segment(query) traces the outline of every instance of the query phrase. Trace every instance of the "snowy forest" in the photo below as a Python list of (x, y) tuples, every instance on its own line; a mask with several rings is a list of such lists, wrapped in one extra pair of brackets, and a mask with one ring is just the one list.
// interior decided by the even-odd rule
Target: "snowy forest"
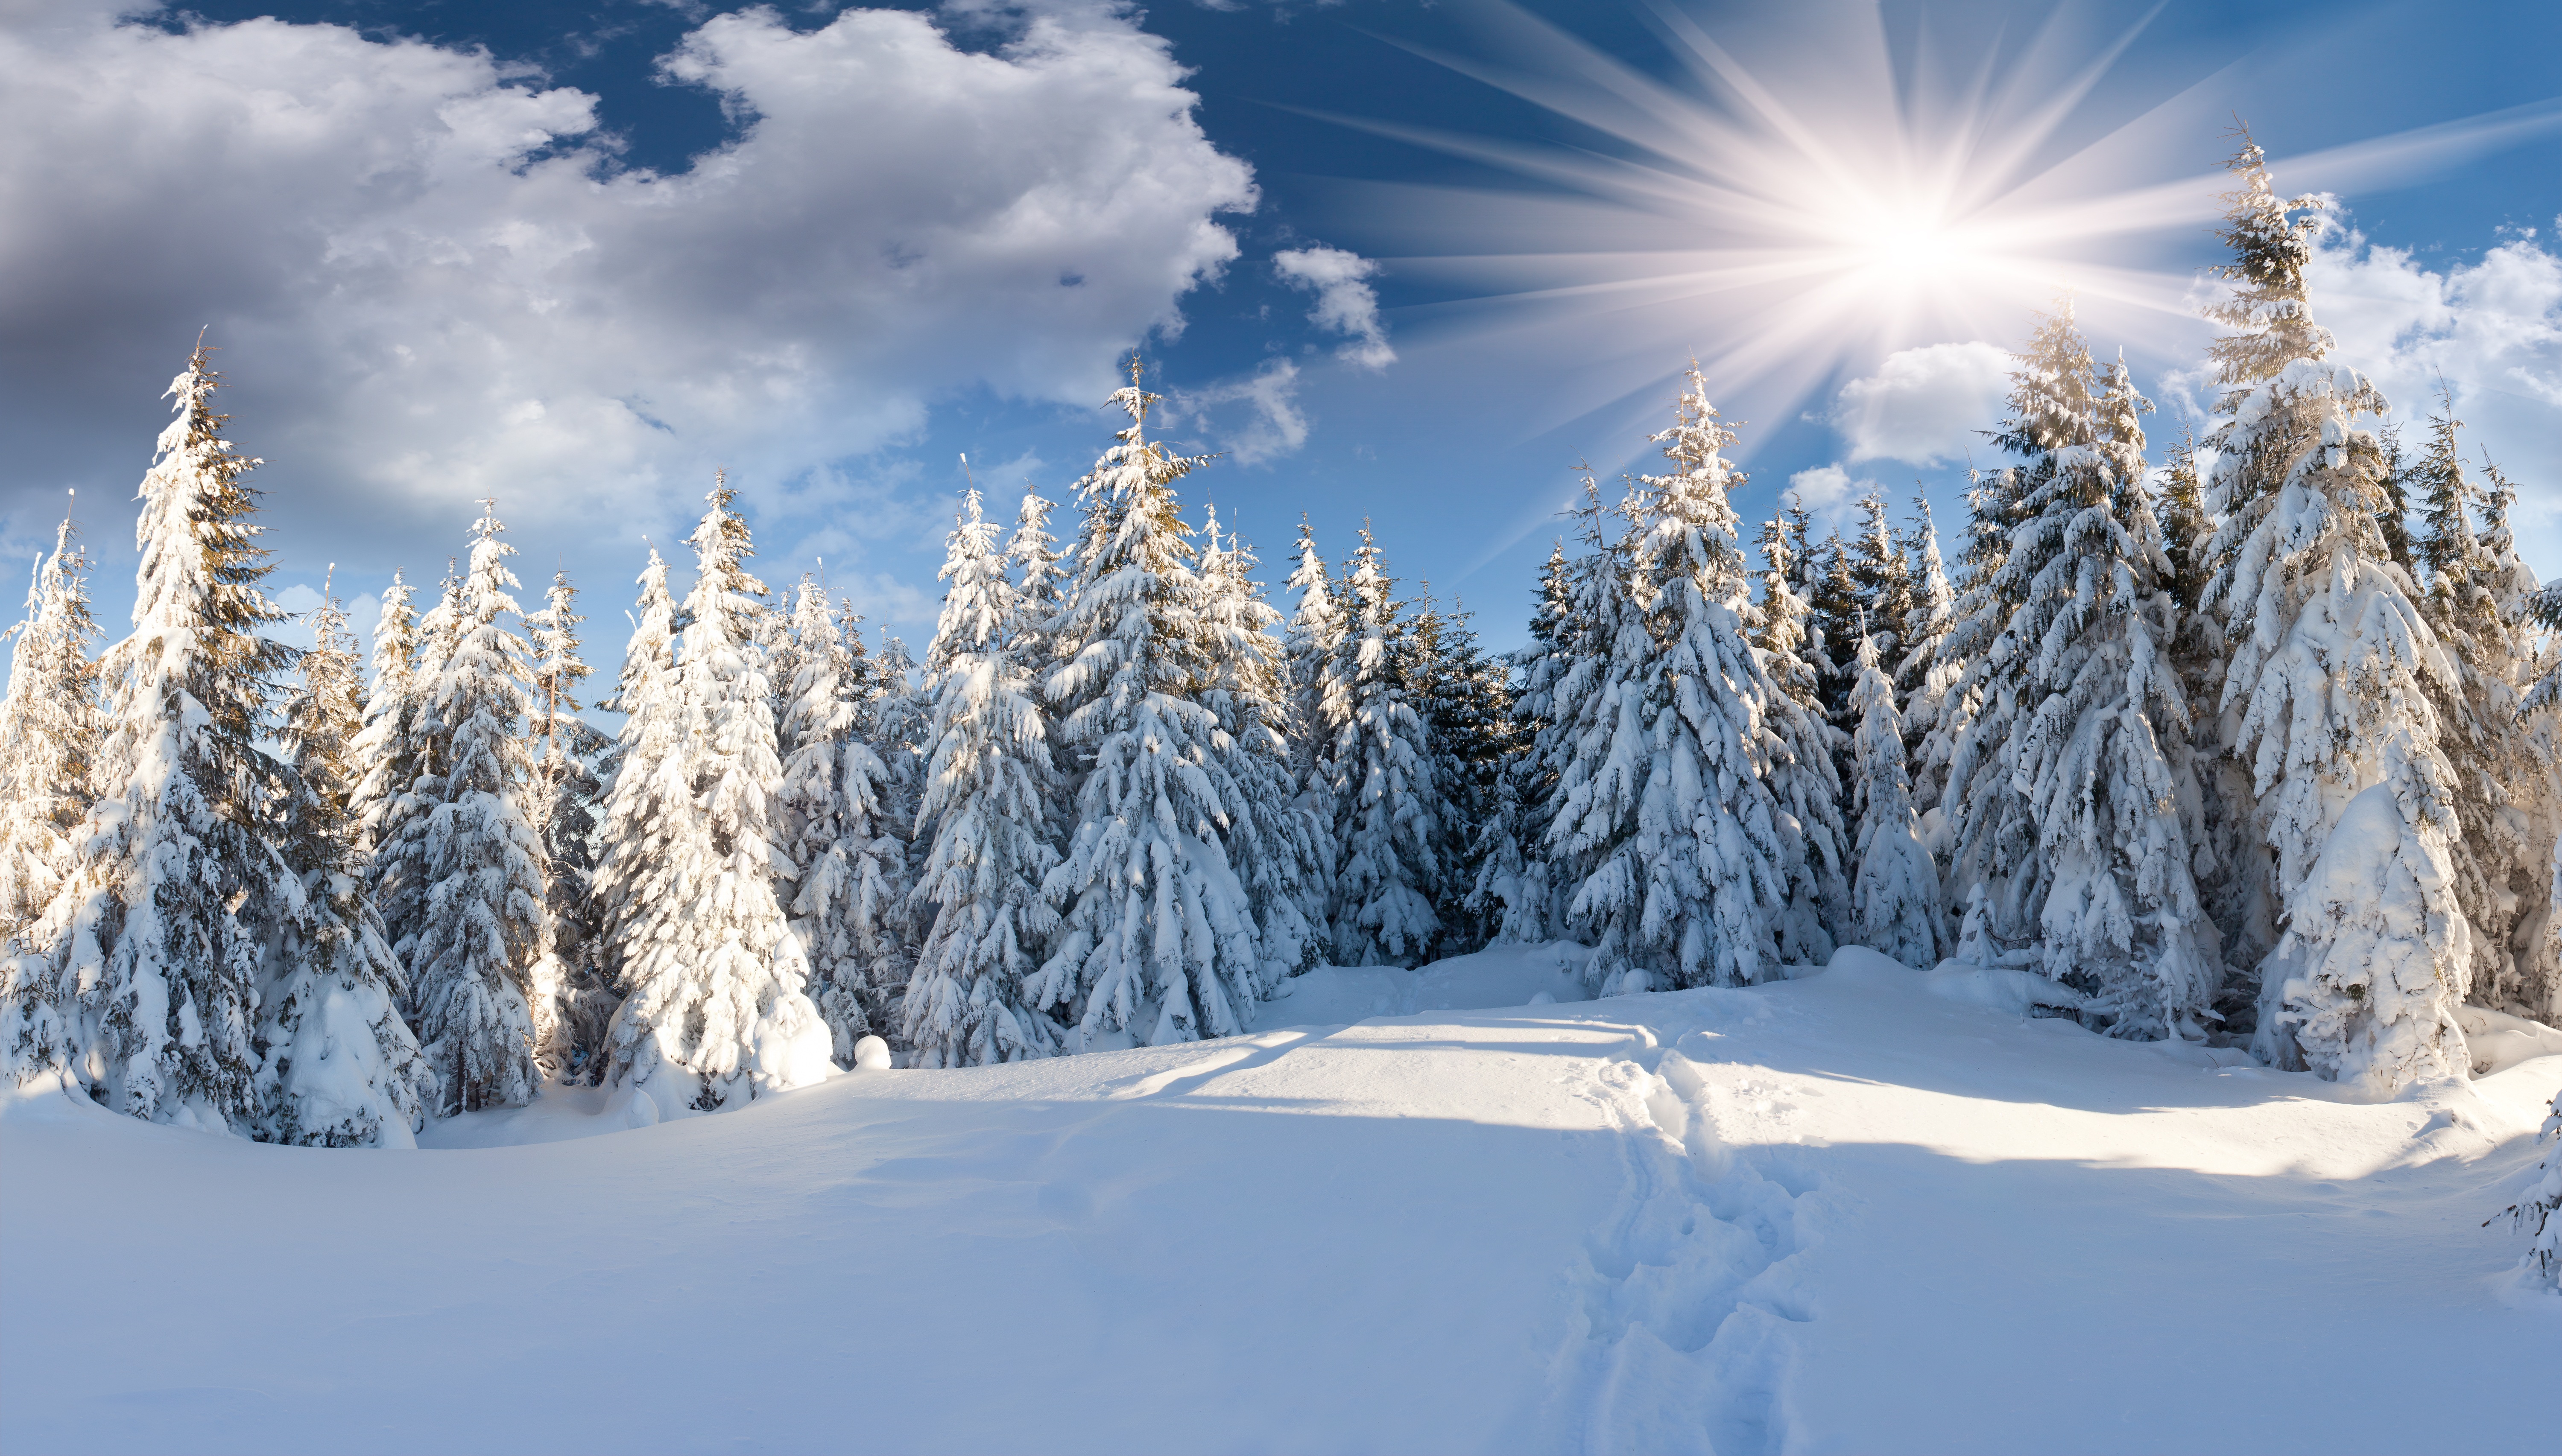
[(949, 535), (941, 618), (920, 658), (807, 581), (770, 586), (726, 478), (688, 539), (690, 587), (649, 553), (619, 665), (597, 683), (578, 593), (564, 576), (528, 598), (492, 502), (441, 582), (391, 582), (366, 661), (336, 597), (310, 616), (311, 649), (277, 643), (251, 459), (234, 449), (203, 346), (169, 390), (176, 412), (141, 486), (134, 630), (102, 651), (72, 523), (37, 572), (0, 715), (0, 930), (8, 939), (1, 1041), (21, 1083), (51, 1076), (129, 1116), (304, 1146), (404, 1145), (433, 1118), (530, 1100), (549, 1082), (625, 1088), (666, 1118), (719, 1110), (860, 1065), (969, 1066), (1237, 1034), (1284, 982), (1316, 966), (1414, 966), (1503, 942), (1580, 941), (1595, 995), (1757, 985), (1863, 945), (1920, 971), (1950, 961), (2040, 977), (2040, 1009), (2112, 1037), (2228, 1046), (2376, 1095), (2468, 1071), (2467, 1034), (2562, 1010), (2561, 591), (2538, 588), (2508, 530), (2514, 487), (2443, 409), (2411, 439), (2369, 424), (2387, 402), (2331, 345), (2302, 282), (2318, 202), (2281, 197), (2249, 144), (2233, 161), (2213, 429), (2165, 448), (2127, 371), (2080, 333), (2068, 300), (2032, 322), (1956, 539), (1873, 492), (1847, 535), (1794, 508), (1748, 529), (1729, 501), (1743, 478), (1696, 364), (1654, 443), (1665, 463), (1610, 487), (1591, 477), (1542, 580), (1523, 649), (1488, 653), (1463, 613), (1405, 593), (1368, 531), (1344, 558), (1301, 526), (1277, 606), (1254, 548), (1181, 494), (1207, 458), (1165, 449), (1134, 357), (1118, 435), (1064, 500), (966, 501)]

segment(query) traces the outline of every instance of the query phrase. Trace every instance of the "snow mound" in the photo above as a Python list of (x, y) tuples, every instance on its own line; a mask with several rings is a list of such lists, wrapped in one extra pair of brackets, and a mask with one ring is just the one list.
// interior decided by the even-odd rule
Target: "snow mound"
[(2073, 1009), (2084, 1005), (2085, 998), (2074, 990), (2028, 972), (2014, 969), (1977, 967), (1954, 961), (1944, 961), (1923, 977), (1924, 989), (1931, 995), (1950, 1001), (1984, 1006), (2025, 1016), (2034, 1008)]
[(2562, 1031), (2543, 1023), (2491, 1009), (2462, 1004), (2455, 1008), (2455, 1017), (2466, 1037), (2474, 1076), (2500, 1072), (2535, 1057), (2562, 1055)]
[(1273, 1000), (1256, 1007), (1256, 1027), (1348, 1024), (1376, 1016), (1403, 1016), (1438, 1010), (1467, 1010), (1586, 1001), (1590, 997), (1581, 977), (1591, 949), (1569, 942), (1537, 945), (1507, 945), (1434, 963), (1414, 971), (1390, 967), (1320, 967), (1285, 982)]

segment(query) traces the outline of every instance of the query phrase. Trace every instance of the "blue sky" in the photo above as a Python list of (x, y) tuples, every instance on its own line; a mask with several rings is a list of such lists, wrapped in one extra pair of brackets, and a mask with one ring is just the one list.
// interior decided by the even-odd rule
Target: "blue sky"
[(776, 582), (819, 567), (876, 620), (922, 639), (965, 451), (1001, 511), (1026, 478), (1057, 499), (1109, 438), (1100, 403), (1127, 348), (1143, 348), (1178, 441), (1226, 455), (1194, 478), (1280, 574), (1301, 512), (1337, 557), (1368, 518), (1400, 574), (1466, 600), (1492, 643), (1513, 642), (1576, 464), (1636, 469), (1693, 353), (1742, 431), (1747, 518), (1792, 486), (1830, 502), (1870, 481), (1933, 496), (1944, 533), (2028, 309), (2071, 287), (2097, 345), (2126, 351), (2164, 446), (2197, 421), (2215, 178), (2237, 112), (2269, 150), (2282, 187), (2337, 193), (2345, 226), (2322, 256), (2316, 311), (2409, 414), (2440, 386), (2525, 491), (2520, 533), (2540, 570), (2562, 575), (2561, 14), (2542, 5), (2145, 7), (1270, 4), (746, 10), (615, 0), (502, 4), (314, 1), (126, 16), (105, 5), (0, 6), (10, 134), (35, 140), (0, 161), (0, 416), (17, 456), (0, 495), (0, 542), (26, 556), (77, 486), (111, 626), (129, 601), (130, 494), (164, 415), (154, 399), (202, 324), (223, 347), (240, 446), (265, 458), (280, 587), (308, 588), (333, 561), (346, 596), (365, 596), (396, 566), (431, 580), (460, 545), (475, 494), (496, 493), (532, 593), (557, 565), (588, 589), (598, 664), (613, 662), (642, 541), (681, 538), (715, 464), (733, 468)]

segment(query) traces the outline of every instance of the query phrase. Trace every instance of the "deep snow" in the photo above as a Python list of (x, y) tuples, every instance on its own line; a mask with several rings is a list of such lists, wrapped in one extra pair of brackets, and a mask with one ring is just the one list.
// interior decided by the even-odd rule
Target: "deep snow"
[(0, 1119), (0, 1449), (247, 1451), (2393, 1451), (2552, 1453), (2562, 1300), (2521, 1290), (2506, 1222), (2479, 1225), (2522, 1184), (2562, 1059), (2550, 1054), (2390, 1104), (2354, 1105), (2311, 1077), (2205, 1064), (2020, 1013), (1981, 973), (1920, 975), (1854, 950), (1821, 975), (1770, 987), (1572, 1001), (1571, 948), (1528, 948), (1405, 972), (1316, 972), (1240, 1038), (973, 1071), (860, 1071), (730, 1114), (629, 1130), (594, 1092), (440, 1124), (417, 1153), (281, 1149), (137, 1123), (47, 1092), (15, 1096)]

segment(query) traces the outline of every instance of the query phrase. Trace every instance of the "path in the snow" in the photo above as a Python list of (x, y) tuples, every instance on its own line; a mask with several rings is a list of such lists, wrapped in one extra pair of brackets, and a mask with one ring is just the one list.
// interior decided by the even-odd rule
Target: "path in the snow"
[[(144, 1126), (43, 1096), (0, 1117), (0, 1450), (512, 1451), (2438, 1451), (2550, 1453), (2562, 1311), (2503, 1299), (2514, 1239), (2478, 1225), (2531, 1164), (2535, 1106), (2562, 1074), (2553, 1056), (2405, 1104), (2347, 1106), (2305, 1078), (2184, 1064), (2070, 1027), (1925, 994), (1923, 978), (1863, 963), (1776, 987), (1495, 1009), (1431, 1009), (1555, 992), (1555, 955), (1519, 953), (1417, 978), (1321, 972), (1248, 1038), (980, 1071), (859, 1073), (732, 1115), (568, 1141), (399, 1155), (274, 1149)], [(446, 1144), (572, 1136), (597, 1122), (576, 1098), (434, 1130)], [(1302, 1027), (1388, 1001), (1416, 1015)]]

